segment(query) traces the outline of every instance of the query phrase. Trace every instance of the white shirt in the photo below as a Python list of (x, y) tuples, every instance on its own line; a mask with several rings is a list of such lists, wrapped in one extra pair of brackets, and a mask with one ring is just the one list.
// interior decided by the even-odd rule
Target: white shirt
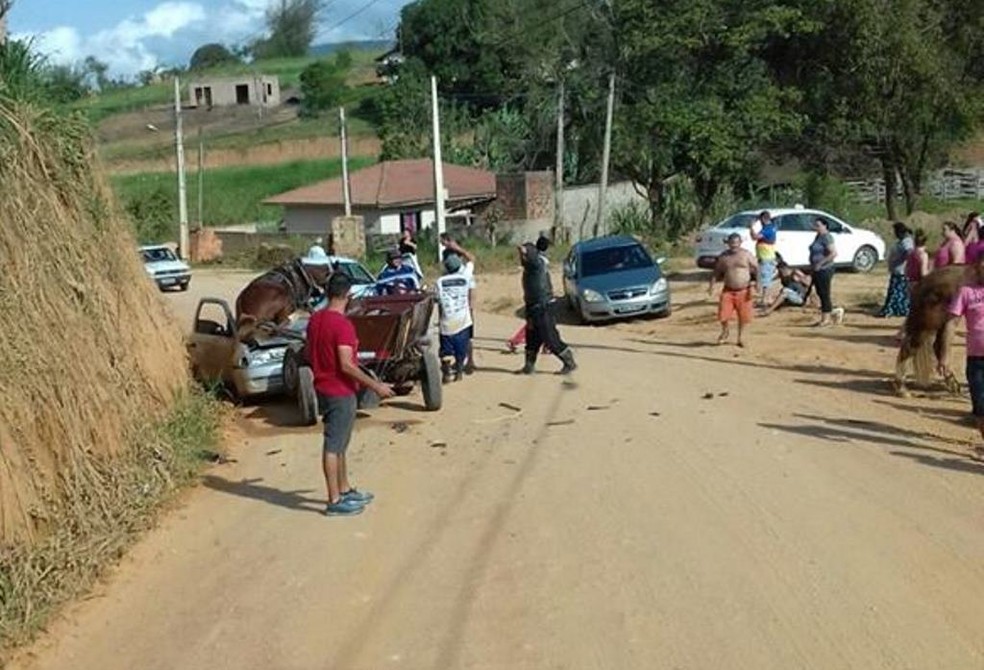
[(454, 335), (472, 326), (471, 308), (469, 298), (469, 292), (474, 285), (474, 269), (472, 263), (466, 263), (458, 272), (440, 277), (436, 283), (436, 292), (440, 310), (439, 331), (441, 335)]

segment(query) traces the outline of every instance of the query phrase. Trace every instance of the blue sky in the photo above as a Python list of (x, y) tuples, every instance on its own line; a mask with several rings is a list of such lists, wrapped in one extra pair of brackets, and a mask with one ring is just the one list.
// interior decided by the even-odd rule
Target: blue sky
[[(41, 51), (47, 53), (53, 62), (71, 63), (92, 55), (109, 64), (112, 75), (132, 75), (139, 71), (160, 66), (185, 64), (196, 47), (207, 42), (238, 44), (262, 34), (264, 11), (270, 0), (73, 0), (15, 0), (9, 19), (10, 32), (17, 37), (33, 37)], [(329, 6), (316, 43), (363, 39), (392, 39), (400, 8), (409, 0), (329, 0)], [(342, 25), (337, 24), (356, 12), (360, 13)]]

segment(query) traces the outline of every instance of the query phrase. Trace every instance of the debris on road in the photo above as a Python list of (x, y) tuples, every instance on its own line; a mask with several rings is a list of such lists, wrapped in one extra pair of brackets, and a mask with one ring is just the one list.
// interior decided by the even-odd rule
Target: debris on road
[(590, 405), (585, 409), (588, 411), (597, 411), (610, 409), (610, 405)]
[(503, 402), (500, 402), (498, 405), (501, 407), (514, 411), (518, 412), (522, 411), (521, 408), (511, 404)]
[(566, 420), (561, 420), (549, 422), (548, 421), (547, 426), (552, 426), (550, 427), (557, 426), (570, 425), (576, 422), (572, 419), (568, 419)]
[(398, 421), (392, 423), (390, 427), (397, 433), (404, 433), (409, 429), (409, 425), (406, 422)]
[(268, 451), (267, 450), (266, 455), (270, 456), (278, 454), (282, 452), (282, 449), (276, 449), (274, 450)]

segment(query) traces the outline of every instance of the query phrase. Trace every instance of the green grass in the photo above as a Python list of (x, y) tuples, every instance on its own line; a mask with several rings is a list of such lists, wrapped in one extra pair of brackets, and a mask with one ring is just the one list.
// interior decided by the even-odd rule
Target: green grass
[[(339, 132), (339, 121), (337, 115), (331, 115), (318, 119), (293, 119), (289, 121), (236, 132), (232, 131), (205, 136), (205, 151), (220, 149), (233, 150), (245, 149), (278, 142), (295, 140), (306, 140), (319, 137), (337, 137)], [(100, 157), (106, 161), (172, 159), (174, 148), (172, 143), (164, 143), (154, 146), (130, 143), (126, 141), (119, 141), (100, 149)], [(357, 117), (349, 116), (347, 123), (350, 138), (373, 136), (376, 132), (372, 125), (366, 121)], [(195, 135), (189, 135), (186, 140), (188, 148), (193, 150), (197, 145)]]
[[(312, 161), (300, 161), (270, 166), (237, 167), (209, 170), (204, 175), (204, 223), (210, 226), (280, 220), (281, 208), (261, 205), (261, 201), (271, 196), (322, 180), (336, 177), (341, 174), (341, 163), (339, 159)], [(118, 199), (124, 204), (134, 199), (145, 198), (159, 190), (167, 194), (171, 207), (169, 220), (174, 222), (175, 232), (177, 219), (177, 181), (173, 171), (116, 176), (110, 179)], [(187, 173), (189, 220), (197, 221), (198, 179), (194, 169)], [(350, 159), (350, 170), (356, 170), (374, 163), (373, 159), (365, 158)]]
[[(173, 84), (169, 81), (164, 83), (115, 89), (94, 95), (75, 104), (73, 108), (86, 112), (90, 120), (95, 123), (115, 114), (136, 111), (152, 106), (167, 104), (173, 101)], [(323, 57), (307, 56), (292, 58), (269, 59), (248, 64), (232, 64), (181, 75), (182, 95), (187, 98), (187, 85), (191, 80), (206, 77), (228, 76), (257, 73), (278, 76), (282, 90), (298, 87), (300, 73), (311, 63)], [(352, 78), (364, 75), (378, 53), (370, 50), (353, 50)]]

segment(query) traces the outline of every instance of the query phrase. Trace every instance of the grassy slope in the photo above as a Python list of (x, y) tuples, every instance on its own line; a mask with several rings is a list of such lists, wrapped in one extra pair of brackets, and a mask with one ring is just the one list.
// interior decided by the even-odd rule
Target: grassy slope
[[(341, 162), (336, 159), (318, 161), (301, 161), (273, 166), (260, 166), (217, 169), (206, 172), (204, 178), (204, 220), (207, 225), (222, 225), (264, 221), (278, 221), (281, 215), (280, 208), (261, 205), (262, 200), (276, 194), (321, 180), (341, 175)], [(124, 204), (136, 198), (145, 198), (159, 189), (168, 194), (172, 207), (171, 221), (177, 221), (176, 179), (173, 172), (124, 175), (112, 178), (112, 185), (118, 197)], [(188, 174), (188, 194), (189, 220), (197, 220), (198, 176), (191, 170)], [(372, 163), (370, 159), (356, 158), (350, 160), (350, 169), (356, 170)]]
[[(145, 86), (113, 90), (86, 99), (76, 104), (76, 108), (85, 112), (93, 123), (98, 123), (116, 114), (138, 111), (147, 107), (165, 105), (173, 101), (173, 84), (169, 82)], [(316, 55), (294, 58), (272, 59), (250, 64), (235, 64), (222, 66), (197, 73), (184, 75), (181, 94), (186, 96), (185, 84), (192, 79), (205, 77), (228, 76), (245, 73), (259, 73), (279, 76), (282, 91), (299, 86), (300, 73), (311, 63), (320, 59)], [(357, 87), (358, 83), (365, 82), (373, 70), (373, 61), (378, 52), (362, 50), (352, 50), (353, 65), (348, 84), (353, 87), (346, 102), (355, 103), (365, 95), (371, 93), (371, 88)], [(261, 141), (277, 141), (283, 139), (308, 138), (317, 134), (311, 127), (301, 122), (272, 126), (264, 135)], [(107, 156), (107, 158), (154, 158), (153, 151), (148, 152), (136, 147), (129, 153), (124, 149), (116, 149), (122, 156)], [(354, 125), (352, 132), (356, 134), (370, 130), (365, 126)], [(241, 144), (256, 141), (246, 138)]]

